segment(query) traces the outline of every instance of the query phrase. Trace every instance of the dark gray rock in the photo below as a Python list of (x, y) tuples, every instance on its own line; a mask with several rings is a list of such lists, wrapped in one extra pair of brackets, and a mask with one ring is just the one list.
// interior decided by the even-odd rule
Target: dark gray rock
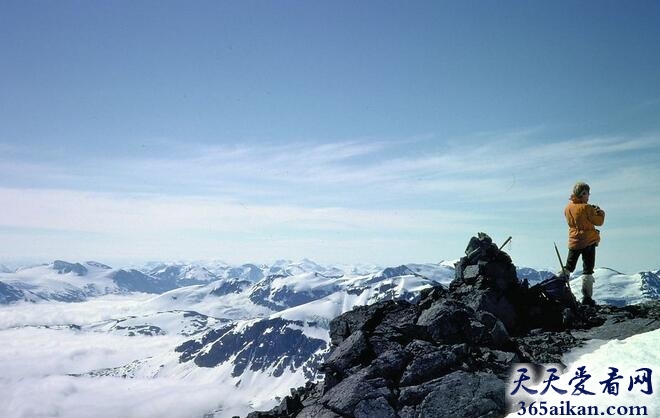
[(398, 402), (402, 407), (409, 406), (416, 408), (429, 394), (439, 387), (441, 383), (440, 378), (436, 378), (436, 379), (413, 386), (404, 386), (400, 387)]
[(521, 358), (517, 353), (495, 350), (487, 350), (479, 349), (480, 355), (475, 355), (477, 363), (475, 367), (476, 369), (493, 374), (505, 381), (508, 379), (512, 365), (521, 362)]
[(360, 330), (371, 331), (378, 323), (383, 311), (385, 310), (384, 306), (392, 302), (382, 302), (371, 305), (357, 307), (350, 311), (334, 319), (330, 323), (330, 338), (333, 345), (339, 345), (354, 332)]
[(423, 326), (416, 325), (416, 321), (419, 315), (418, 307), (405, 301), (389, 301), (382, 304), (386, 309), (379, 311), (379, 315), (376, 319), (380, 322), (373, 329), (371, 333), (370, 340), (371, 345), (374, 352), (377, 356), (387, 351), (399, 349), (403, 345), (407, 344), (414, 339), (425, 334), (426, 330)]
[(439, 344), (451, 344), (458, 343), (467, 339), (470, 334), (471, 322), (475, 317), (474, 311), (463, 303), (452, 300), (440, 300), (432, 304), (430, 308), (422, 312), (417, 321), (417, 325), (424, 327), (426, 331), (434, 341)]
[(454, 286), (452, 296), (462, 302), (473, 310), (489, 312), (502, 321), (508, 331), (513, 331), (516, 329), (518, 316), (514, 303), (507, 293), (501, 290), (487, 277), (479, 277), (472, 286), (463, 282)]
[(464, 268), (462, 277), (463, 281), (464, 281), (469, 284), (473, 284), (480, 275), (481, 274), (481, 270), (480, 265), (476, 264), (477, 265), (469, 265)]
[[(343, 416), (338, 414), (322, 405), (318, 404), (314, 404), (309, 406), (304, 407), (297, 415), (291, 415), (299, 418), (346, 418)], [(248, 418), (253, 418), (252, 416), (248, 414)], [(282, 417), (282, 415), (276, 415), (276, 417)], [(255, 416), (254, 418), (261, 418)]]
[(279, 405), (269, 411), (263, 412), (253, 412), (248, 414), (247, 418), (266, 418), (296, 416), (301, 417), (307, 416), (312, 417), (317, 417), (336, 418), (340, 416), (325, 408), (321, 405), (308, 403), (308, 398), (314, 396), (318, 397), (322, 395), (320, 385), (308, 382), (305, 387), (301, 387), (296, 389), (291, 389), (291, 395), (284, 398)]
[(485, 329), (485, 333), (477, 338), (476, 339), (477, 343), (490, 347), (494, 347), (497, 348), (510, 346), (511, 342), (509, 334), (505, 326), (500, 319), (488, 311), (477, 312), (477, 317), (480, 323), (484, 325)]
[(413, 406), (404, 406), (399, 412), (399, 418), (415, 418), (416, 416), (416, 408)]
[(505, 409), (505, 394), (506, 386), (504, 382), (493, 375), (479, 372), (475, 373), (470, 373), (462, 371), (457, 371), (439, 379), (434, 390), (427, 395), (417, 409), (417, 413), (420, 418), (430, 418), (481, 417), (501, 417)]
[(400, 380), (403, 372), (412, 357), (403, 347), (399, 346), (399, 347), (385, 352), (381, 354), (375, 359), (364, 369), (367, 377), (372, 378), (381, 378), (389, 382), (389, 386), (396, 385)]
[(333, 411), (341, 415), (348, 416), (352, 416), (357, 405), (366, 400), (382, 398), (394, 401), (394, 396), (391, 390), (385, 386), (384, 381), (377, 379), (368, 379), (366, 372), (359, 372), (348, 377), (332, 388), (320, 399), (321, 404)]
[(366, 336), (361, 330), (358, 330), (352, 334), (336, 349), (332, 353), (327, 360), (323, 367), (324, 371), (342, 372), (355, 366), (360, 365), (366, 365), (373, 358), (373, 354), (370, 349)]
[(554, 363), (561, 364), (562, 354), (570, 349), (579, 346), (581, 341), (576, 338), (568, 331), (564, 332), (545, 331), (538, 329), (525, 336), (513, 338), (518, 347), (518, 351), (521, 355), (521, 361), (529, 363), (545, 364)]
[[(573, 331), (572, 333), (576, 338), (587, 339), (600, 339), (604, 340), (617, 339), (621, 340), (634, 335), (652, 331), (660, 328), (660, 305), (655, 301), (635, 305), (627, 306), (621, 308), (617, 308), (612, 306), (600, 306), (590, 312), (597, 317), (596, 322), (599, 327)], [(583, 309), (592, 309), (586, 307)]]
[(375, 399), (366, 399), (359, 402), (355, 408), (353, 414), (357, 418), (395, 418), (397, 415), (395, 411), (383, 396)]
[[(414, 357), (403, 373), (400, 383), (401, 386), (410, 386), (417, 385), (443, 375), (450, 371), (459, 369), (462, 364), (467, 360), (469, 354), (467, 345), (463, 344), (447, 345), (438, 346), (430, 345), (422, 352), (418, 352)], [(408, 346), (413, 350), (415, 348)]]
[(417, 306), (420, 312), (428, 309), (434, 302), (438, 300), (447, 298), (449, 293), (443, 286), (440, 285), (425, 289), (420, 292), (420, 297)]

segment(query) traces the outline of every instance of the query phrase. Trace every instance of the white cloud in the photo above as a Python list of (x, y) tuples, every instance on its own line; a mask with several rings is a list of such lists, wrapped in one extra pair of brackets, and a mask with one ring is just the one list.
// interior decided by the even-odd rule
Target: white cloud
[[(217, 258), (240, 261), (262, 261), (280, 257), (312, 257), (334, 262), (385, 262), (388, 255), (399, 261), (406, 254), (419, 261), (420, 254), (437, 256), (438, 249), (416, 249), (409, 237), (416, 236), (423, 241), (430, 236), (446, 237), (469, 228), (470, 233), (493, 217), (488, 214), (446, 210), (411, 209), (401, 210), (376, 207), (369, 209), (355, 209), (336, 207), (309, 208), (290, 205), (243, 205), (209, 198), (138, 195), (129, 196), (61, 190), (15, 189), (0, 189), (2, 200), (9, 203), (0, 207), (0, 245), (5, 257), (19, 257), (28, 254), (35, 257), (81, 259), (94, 258), (104, 262), (172, 258)], [(343, 258), (330, 258), (330, 253)]]
[(192, 382), (175, 379), (162, 378), (157, 381), (150, 379), (126, 379), (106, 377), (100, 378), (80, 378), (54, 375), (37, 379), (27, 378), (3, 387), (4, 395), (0, 395), (0, 400), (3, 404), (0, 408), (0, 413), (7, 418), (32, 417), (103, 418), (125, 417), (130, 418), (158, 418), (162, 417), (183, 418), (199, 417), (212, 410), (216, 409), (232, 390), (227, 385), (204, 382)]
[(1, 217), (0, 225), (23, 228), (36, 228), (99, 233), (153, 233), (159, 231), (174, 231), (205, 230), (236, 233), (287, 226), (299, 226), (311, 229), (356, 230), (388, 229), (393, 230), (416, 228), (439, 222), (465, 222), (474, 219), (473, 215), (458, 211), (404, 210), (377, 208), (372, 210), (335, 207), (308, 208), (290, 205), (245, 205), (209, 198), (142, 195), (119, 195), (61, 190), (23, 189), (0, 189), (0, 195), (5, 203), (0, 210)]
[[(68, 375), (84, 373), (108, 367), (116, 367), (163, 353), (170, 353), (170, 357), (177, 358), (173, 349), (181, 342), (181, 338), (165, 336), (147, 337), (129, 337), (90, 332), (82, 332), (63, 329), (29, 328), (17, 328), (0, 331), (0, 335), (4, 343), (0, 349), (0, 368), (4, 371), (0, 381), (0, 415), (7, 418), (64, 416), (74, 418), (91, 417), (195, 417), (217, 408), (223, 401), (224, 397), (232, 388), (220, 382), (213, 383), (191, 379), (138, 377), (133, 379), (124, 379), (116, 377), (74, 377)], [(8, 316), (13, 313), (5, 309), (3, 313)], [(86, 316), (80, 316), (78, 320), (84, 320)], [(94, 310), (89, 310), (92, 315), (96, 314)]]
[(120, 316), (135, 315), (141, 311), (137, 309), (137, 302), (150, 299), (153, 295), (142, 294), (142, 295), (135, 294), (128, 297), (121, 295), (107, 295), (95, 298), (83, 303), (63, 303), (56, 302), (39, 304), (39, 309), (35, 309), (35, 305), (29, 304), (20, 304), (9, 306), (0, 306), (0, 330), (24, 326), (55, 326), (73, 324), (83, 325), (106, 320)]
[[(94, 257), (116, 254), (158, 257), (158, 250), (169, 254), (160, 256), (202, 257), (246, 251), (241, 261), (273, 250), (287, 258), (286, 250), (297, 251), (307, 239), (347, 246), (352, 242), (387, 240), (393, 234), (419, 237), (418, 253), (423, 255), (432, 235), (459, 240), (457, 230), (464, 235), (461, 241), (446, 244), (461, 248), (466, 237), (477, 230), (514, 232), (520, 235), (564, 235), (562, 210), (575, 180), (587, 180), (593, 187), (592, 199), (608, 212), (608, 222), (626, 219), (626, 226), (631, 225), (630, 204), (635, 204), (635, 216), (645, 223), (656, 223), (660, 199), (660, 170), (654, 157), (660, 153), (656, 134), (636, 137), (588, 137), (541, 143), (542, 128), (526, 131), (483, 133), (459, 143), (432, 144), (438, 138), (426, 137), (419, 140), (385, 141), (356, 140), (322, 144), (272, 144), (261, 146), (215, 146), (175, 143), (167, 146), (177, 154), (161, 151), (158, 157), (135, 157), (127, 159), (87, 160), (77, 165), (45, 164), (7, 160), (0, 165), (5, 184), (16, 184), (0, 189), (0, 224), (6, 253), (16, 256), (39, 253), (53, 254), (64, 249), (80, 255), (84, 249), (94, 250)], [(303, 255), (322, 258), (326, 253), (317, 245), (319, 253)], [(385, 244), (374, 251), (389, 253)], [(55, 185), (48, 183), (54, 173)]]
[[(467, 140), (463, 143), (432, 147), (432, 139), (412, 147), (409, 141), (371, 141), (365, 140), (318, 144), (275, 144), (256, 146), (217, 146), (186, 144), (169, 145), (176, 152), (167, 157), (136, 157), (124, 159), (97, 159), (83, 161), (75, 165), (4, 162), (0, 168), (6, 179), (18, 178), (22, 186), (32, 183), (40, 187), (114, 191), (124, 193), (196, 194), (217, 196), (225, 200), (295, 204), (334, 206), (350, 206), (351, 202), (363, 204), (368, 200), (399, 204), (406, 197), (424, 197), (434, 193), (447, 192), (466, 200), (475, 197), (479, 200), (510, 201), (519, 198), (520, 192), (530, 197), (547, 194), (548, 188), (557, 189), (582, 177), (598, 178), (611, 172), (636, 167), (644, 167), (656, 179), (659, 171), (648, 161), (636, 161), (635, 153), (659, 152), (655, 135), (634, 138), (596, 137), (578, 138), (556, 142), (538, 142), (539, 130), (530, 131), (476, 135), (478, 142)], [(512, 196), (511, 189), (519, 193)], [(400, 194), (399, 200), (392, 193)]]

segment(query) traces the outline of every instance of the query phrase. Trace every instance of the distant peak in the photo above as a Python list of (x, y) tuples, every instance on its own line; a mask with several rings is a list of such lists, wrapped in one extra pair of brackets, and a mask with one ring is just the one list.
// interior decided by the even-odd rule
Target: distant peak
[(113, 268), (109, 266), (99, 262), (93, 261), (86, 261), (85, 264), (89, 266), (99, 268), (108, 270)]
[(73, 272), (79, 276), (84, 276), (88, 271), (86, 267), (79, 263), (72, 263), (60, 260), (55, 260), (52, 264), (52, 269), (57, 271), (60, 274), (65, 274)]
[(389, 278), (398, 276), (411, 275), (416, 275), (416, 273), (410, 269), (407, 265), (402, 265), (395, 267), (389, 267), (384, 269), (380, 275), (385, 278)]

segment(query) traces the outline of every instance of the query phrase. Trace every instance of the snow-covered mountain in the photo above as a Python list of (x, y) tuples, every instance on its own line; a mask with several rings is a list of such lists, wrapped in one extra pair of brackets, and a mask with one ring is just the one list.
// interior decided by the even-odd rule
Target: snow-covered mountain
[[(318, 374), (317, 367), (327, 349), (327, 338), (318, 338), (323, 336), (315, 328), (315, 324), (288, 320), (281, 318), (269, 318), (244, 322), (209, 331), (199, 338), (186, 341), (175, 349), (181, 354), (179, 358), (180, 363), (193, 362), (200, 367), (213, 368), (220, 365), (232, 365), (231, 377), (240, 378), (246, 370), (265, 373), (274, 377), (279, 377), (286, 371), (294, 372), (301, 370), (305, 379), (315, 379)], [(314, 332), (319, 337), (313, 337)]]
[[(217, 400), (221, 405), (207, 405), (206, 411), (216, 411), (217, 416), (244, 415), (252, 409), (266, 409), (275, 402), (276, 397), (288, 394), (289, 388), (302, 385), (308, 380), (321, 378), (318, 369), (330, 350), (328, 327), (333, 318), (356, 307), (390, 299), (416, 300), (421, 290), (439, 284), (446, 286), (454, 279), (453, 262), (402, 265), (384, 268), (373, 266), (322, 266), (308, 259), (296, 262), (282, 260), (270, 265), (245, 265), (162, 263), (123, 269), (116, 269), (97, 262), (71, 263), (60, 261), (0, 274), (0, 303), (5, 316), (14, 312), (18, 315), (13, 323), (21, 324), (21, 316), (34, 316), (38, 312), (78, 311), (110, 297), (132, 298), (132, 294), (141, 295), (127, 308), (113, 313), (112, 307), (104, 316), (77, 314), (65, 315), (60, 328), (49, 326), (49, 332), (85, 340), (93, 336), (130, 341), (131, 347), (144, 345), (144, 350), (115, 364), (90, 365), (86, 369), (67, 372), (80, 378), (107, 379), (121, 377), (162, 381), (213, 384), (230, 393)], [(658, 298), (660, 291), (658, 272), (646, 272), (627, 275), (608, 269), (597, 269), (595, 273), (594, 299), (599, 303), (628, 304)], [(552, 275), (550, 271), (518, 268), (518, 276), (533, 284)], [(3, 329), (0, 322), (0, 333), (25, 333), (36, 332), (13, 327)], [(575, 294), (580, 295), (580, 277), (576, 274), (570, 283)], [(40, 303), (26, 305), (24, 301)]]
[(49, 264), (35, 266), (23, 268), (11, 273), (0, 273), (0, 282), (7, 286), (5, 295), (0, 289), (0, 301), (7, 300), (3, 303), (22, 300), (33, 302), (43, 301), (80, 302), (92, 297), (115, 293), (139, 292), (148, 293), (161, 293), (178, 287), (176, 280), (166, 277), (162, 278), (145, 274), (135, 269), (114, 269), (101, 263), (90, 261), (83, 263), (73, 263), (57, 260)]
[[(622, 306), (641, 303), (645, 301), (652, 300), (660, 298), (660, 277), (657, 272), (642, 272), (630, 275), (624, 274), (612, 269), (606, 268), (596, 268), (593, 275), (595, 279), (593, 299), (600, 304), (605, 304), (617, 306)], [(577, 296), (581, 295), (581, 280), (579, 274), (574, 274), (570, 282), (573, 293)]]
[(230, 321), (212, 317), (193, 311), (169, 310), (171, 311), (149, 313), (140, 315), (132, 315), (125, 317), (115, 318), (97, 322), (81, 327), (83, 331), (111, 333), (128, 336), (144, 335), (142, 336), (164, 335), (168, 334), (189, 337)]
[(144, 309), (156, 311), (179, 310), (191, 310), (215, 317), (239, 320), (265, 317), (275, 312), (267, 307), (256, 304), (250, 300), (250, 292), (255, 284), (238, 279), (223, 279), (204, 285), (195, 285), (174, 289), (157, 296), (143, 303)]
[(26, 296), (25, 292), (11, 285), (1, 282), (0, 283), (0, 304), (7, 304), (23, 300), (29, 300)]
[(152, 263), (137, 269), (148, 275), (164, 279), (171, 279), (175, 280), (178, 287), (207, 283), (222, 279), (238, 279), (253, 282), (261, 280), (270, 267), (266, 266), (258, 266), (254, 264), (245, 264), (237, 266), (233, 266), (220, 262), (195, 262), (193, 263)]
[[(228, 364), (232, 366), (231, 377), (241, 378), (245, 371), (278, 377), (286, 371), (299, 377), (299, 383), (320, 377), (317, 368), (325, 358), (330, 346), (328, 332), (329, 322), (338, 315), (351, 309), (355, 306), (368, 304), (383, 300), (398, 299), (415, 300), (422, 289), (436, 285), (442, 281), (448, 283), (453, 277), (453, 271), (444, 266), (432, 265), (416, 265), (415, 269), (433, 274), (437, 281), (426, 277), (405, 266), (389, 268), (367, 275), (354, 277), (341, 276), (327, 276), (315, 271), (289, 275), (277, 274), (266, 277), (243, 292), (246, 298), (241, 305), (246, 309), (252, 303), (253, 309), (262, 306), (274, 312), (263, 318), (240, 320), (219, 329), (213, 329), (182, 344), (175, 350), (181, 353), (180, 363), (192, 362), (198, 366), (211, 368)], [(279, 272), (299, 272), (294, 269), (284, 269)], [(214, 297), (207, 290), (207, 298)], [(165, 299), (171, 293), (160, 296)], [(242, 297), (240, 292), (233, 297)], [(200, 289), (195, 289), (198, 296)]]
[(211, 282), (219, 279), (219, 277), (203, 266), (179, 264), (161, 264), (151, 269), (147, 274), (151, 276), (166, 280), (172, 280), (180, 287)]
[(275, 275), (290, 276), (306, 273), (315, 273), (339, 277), (345, 273), (337, 267), (325, 267), (306, 259), (299, 262), (280, 260), (269, 266), (263, 265), (247, 264), (233, 266), (220, 262), (198, 263), (150, 263), (144, 266), (135, 266), (116, 269), (96, 261), (78, 262), (74, 263), (60, 260), (45, 264), (20, 268), (15, 271), (5, 268), (0, 269), (0, 303), (10, 303), (23, 300), (33, 302), (52, 300), (68, 302), (79, 302), (91, 297), (114, 293), (137, 292), (160, 294), (178, 288), (224, 280), (224, 287), (215, 289), (216, 293), (235, 292), (236, 286), (241, 287)]
[(531, 285), (535, 284), (552, 277), (556, 274), (546, 269), (535, 269), (527, 267), (517, 267), (517, 276), (520, 281), (526, 279)]

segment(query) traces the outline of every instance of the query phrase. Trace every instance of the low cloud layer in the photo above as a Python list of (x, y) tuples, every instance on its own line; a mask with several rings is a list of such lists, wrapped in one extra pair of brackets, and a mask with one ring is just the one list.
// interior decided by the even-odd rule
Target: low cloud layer
[[(237, 391), (233, 381), (226, 381), (211, 369), (205, 369), (194, 375), (162, 376), (146, 376), (138, 374), (135, 378), (71, 376), (100, 369), (124, 366), (136, 360), (162, 362), (170, 367), (177, 362), (178, 355), (173, 349), (186, 338), (174, 335), (130, 337), (99, 332), (75, 330), (61, 325), (71, 324), (84, 325), (112, 317), (110, 308), (113, 303), (118, 307), (114, 317), (119, 318), (130, 313), (137, 314), (147, 306), (140, 303), (144, 298), (138, 295), (106, 297), (82, 303), (42, 303), (0, 307), (0, 340), (4, 341), (0, 346), (0, 414), (3, 418), (52, 417), (83, 418), (112, 418), (117, 417), (158, 418), (162, 417), (187, 418), (199, 417), (211, 411), (223, 411), (219, 416), (245, 415), (254, 393), (247, 389), (244, 396)], [(255, 406), (259, 404), (259, 397), (254, 397)], [(50, 327), (36, 326), (39, 322)]]

